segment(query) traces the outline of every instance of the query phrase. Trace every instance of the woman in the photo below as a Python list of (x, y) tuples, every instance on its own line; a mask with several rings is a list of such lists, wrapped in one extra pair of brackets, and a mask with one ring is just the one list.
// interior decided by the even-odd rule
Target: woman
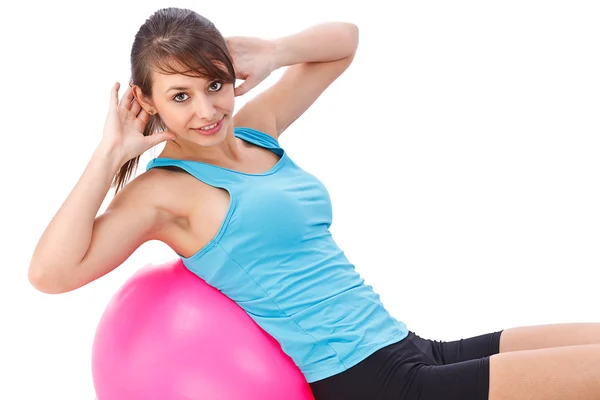
[[(175, 250), (189, 269), (238, 303), (264, 329), (277, 339), (310, 383), (316, 399), (369, 399), (474, 400), (600, 398), (600, 326), (596, 324), (571, 324), (515, 328), (454, 342), (440, 342), (421, 338), (388, 313), (371, 287), (365, 284), (330, 236), (331, 204), (323, 183), (297, 166), (279, 145), (278, 137), (313, 104), (322, 92), (351, 65), (358, 43), (358, 31), (355, 25), (343, 23), (322, 24), (276, 40), (240, 37), (225, 39), (210, 21), (189, 10), (169, 8), (154, 13), (137, 32), (131, 53), (132, 75), (129, 89), (118, 99), (119, 83), (113, 85), (103, 138), (77, 184), (42, 235), (32, 258), (28, 276), (33, 286), (46, 293), (62, 293), (81, 287), (118, 267), (145, 241), (160, 240)], [(247, 92), (280, 67), (288, 67), (278, 82), (254, 98), (234, 115), (234, 98)], [(142, 153), (165, 141), (164, 151), (147, 165), (147, 171), (126, 184)], [(105, 213), (96, 216), (101, 204), (113, 183), (117, 192)], [(245, 82), (234, 88), (236, 77)]]

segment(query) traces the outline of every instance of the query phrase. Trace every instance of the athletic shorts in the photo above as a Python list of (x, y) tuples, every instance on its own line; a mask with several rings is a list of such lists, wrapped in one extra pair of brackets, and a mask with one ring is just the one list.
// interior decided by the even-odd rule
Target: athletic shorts
[(445, 342), (421, 338), (415, 333), (409, 330), (409, 334), (405, 339), (380, 349), (356, 365), (341, 373), (309, 384), (316, 400), (488, 400), (489, 386), (489, 356), (499, 353), (501, 331), (460, 340)]

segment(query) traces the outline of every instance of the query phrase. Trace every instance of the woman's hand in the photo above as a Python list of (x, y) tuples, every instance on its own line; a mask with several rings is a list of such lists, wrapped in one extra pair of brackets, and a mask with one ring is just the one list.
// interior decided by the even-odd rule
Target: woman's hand
[(110, 149), (120, 159), (123, 164), (131, 159), (140, 155), (149, 149), (164, 141), (177, 138), (174, 134), (169, 132), (162, 132), (146, 136), (143, 135), (144, 130), (150, 118), (150, 116), (140, 105), (133, 95), (131, 86), (126, 89), (119, 103), (118, 94), (120, 85), (117, 81), (113, 86), (111, 90), (108, 114), (105, 123), (102, 141), (102, 145)]
[(265, 79), (277, 68), (274, 61), (275, 43), (271, 41), (254, 37), (243, 37), (238, 36), (226, 38), (228, 47), (233, 58), (237, 79), (245, 80), (244, 82), (234, 90), (235, 96), (241, 96), (256, 86)]

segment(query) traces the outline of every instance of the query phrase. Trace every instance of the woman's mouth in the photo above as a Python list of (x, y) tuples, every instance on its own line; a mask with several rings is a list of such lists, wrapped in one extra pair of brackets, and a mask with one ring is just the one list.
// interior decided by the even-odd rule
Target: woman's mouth
[(219, 121), (210, 125), (205, 126), (201, 128), (191, 128), (195, 131), (203, 135), (211, 135), (218, 132), (221, 128), (223, 126), (224, 118), (223, 116)]

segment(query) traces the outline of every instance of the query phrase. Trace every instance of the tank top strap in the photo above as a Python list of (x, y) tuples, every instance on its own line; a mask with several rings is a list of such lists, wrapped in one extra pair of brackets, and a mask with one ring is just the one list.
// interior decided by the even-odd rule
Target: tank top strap
[(185, 171), (199, 180), (211, 186), (216, 187), (230, 189), (234, 183), (240, 180), (240, 177), (231, 171), (206, 163), (194, 161), (168, 158), (154, 158), (147, 163), (146, 171), (158, 167), (176, 167)]
[(270, 149), (275, 150), (275, 153), (281, 154), (281, 148), (277, 140), (273, 137), (265, 133), (250, 127), (235, 127), (234, 132), (235, 136), (258, 146)]

